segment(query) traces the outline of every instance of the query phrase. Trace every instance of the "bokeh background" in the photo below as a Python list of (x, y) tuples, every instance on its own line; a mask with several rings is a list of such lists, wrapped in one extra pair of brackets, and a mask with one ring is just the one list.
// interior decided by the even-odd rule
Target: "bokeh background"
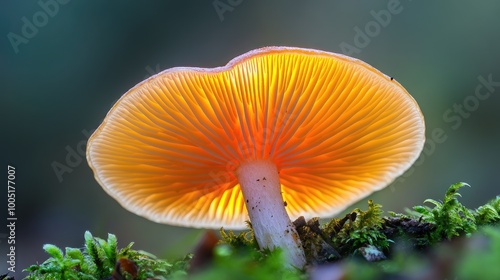
[[(178, 66), (214, 67), (224, 65), (232, 58), (249, 50), (270, 45), (296, 46), (349, 54), (365, 61), (398, 80), (417, 100), (426, 119), (428, 142), (424, 154), (409, 174), (385, 189), (370, 196), (386, 210), (401, 211), (428, 198), (440, 199), (450, 184), (460, 181), (468, 182), (472, 187), (463, 190), (462, 202), (469, 207), (476, 207), (499, 194), (500, 118), (500, 2), (495, 0), (473, 1), (366, 1), (245, 1), (241, 0), (193, 1), (86, 1), (70, 0), (2, 1), (0, 15), (0, 104), (2, 179), (0, 223), (6, 223), (7, 164), (16, 167), (17, 207), (16, 242), (17, 270), (47, 258), (41, 247), (46, 243), (74, 247), (82, 247), (84, 230), (89, 230), (96, 236), (106, 237), (107, 232), (116, 233), (121, 247), (134, 240), (136, 247), (166, 258), (180, 257), (191, 249), (202, 231), (156, 224), (126, 211), (100, 188), (82, 154), (89, 133), (99, 125), (110, 108), (121, 95), (146, 77), (167, 68)], [(6, 227), (0, 226), (0, 274), (6, 270)], [(481, 77), (498, 83), (480, 89), (478, 98), (475, 90), (481, 83)], [(53, 164), (65, 165), (68, 171), (58, 177)], [(365, 208), (366, 200), (352, 206)], [(432, 140), (433, 131), (442, 136)], [(36, 30), (25, 25), (33, 24)]]

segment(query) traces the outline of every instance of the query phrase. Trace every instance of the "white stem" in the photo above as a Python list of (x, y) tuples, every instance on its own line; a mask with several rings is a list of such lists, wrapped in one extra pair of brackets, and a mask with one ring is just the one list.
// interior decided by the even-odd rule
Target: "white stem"
[(282, 197), (278, 171), (276, 165), (272, 162), (268, 160), (258, 160), (244, 163), (238, 168), (236, 173), (239, 181), (255, 236), (260, 248), (268, 248), (273, 249), (277, 247), (282, 249), (289, 264), (298, 268), (303, 268), (305, 264), (305, 255), (298, 234), (285, 209), (284, 202)]

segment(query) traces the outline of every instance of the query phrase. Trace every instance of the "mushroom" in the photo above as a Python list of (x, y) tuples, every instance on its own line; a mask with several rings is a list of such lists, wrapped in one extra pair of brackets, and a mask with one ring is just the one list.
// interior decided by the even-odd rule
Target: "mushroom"
[(189, 227), (243, 229), (249, 218), (260, 248), (282, 248), (290, 265), (302, 268), (306, 262), (299, 237), (289, 217), (326, 217), (334, 215), (369, 194), (386, 186), (411, 166), (421, 152), (424, 142), (424, 120), (417, 103), (398, 82), (363, 62), (343, 55), (308, 49), (285, 47), (268, 47), (251, 51), (232, 60), (222, 68), (174, 68), (166, 70), (138, 84), (120, 98), (88, 141), (87, 159), (100, 185), (125, 208), (134, 213), (156, 222)]

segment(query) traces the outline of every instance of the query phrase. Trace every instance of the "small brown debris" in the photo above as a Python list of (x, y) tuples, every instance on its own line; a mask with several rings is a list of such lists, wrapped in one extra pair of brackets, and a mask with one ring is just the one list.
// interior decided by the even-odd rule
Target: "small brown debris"
[(131, 260), (126, 258), (120, 258), (116, 263), (115, 267), (112, 273), (112, 279), (115, 280), (136, 279), (138, 274), (138, 268), (134, 261)]

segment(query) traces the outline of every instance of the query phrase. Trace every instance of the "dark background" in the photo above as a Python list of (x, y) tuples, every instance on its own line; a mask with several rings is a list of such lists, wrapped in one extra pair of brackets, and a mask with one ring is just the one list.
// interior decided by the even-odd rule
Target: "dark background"
[[(97, 127), (113, 104), (122, 94), (146, 77), (167, 68), (178, 66), (214, 67), (223, 65), (236, 56), (255, 48), (272, 45), (296, 46), (343, 53), (347, 44), (357, 48), (351, 55), (365, 61), (398, 80), (417, 100), (426, 119), (428, 141), (424, 154), (409, 175), (370, 197), (383, 205), (385, 210), (401, 211), (428, 198), (440, 199), (450, 184), (460, 181), (468, 182), (472, 187), (463, 190), (462, 202), (469, 207), (476, 207), (499, 194), (500, 86), (493, 87), (491, 93), (482, 88), (482, 101), (474, 95), (480, 76), (500, 82), (500, 1), (483, 1), (381, 1), (294, 1), (119, 1), (44, 0), (38, 1), (1, 1), (0, 22), (0, 114), (1, 134), (0, 141), (3, 178), (1, 221), (6, 224), (7, 164), (16, 167), (16, 254), (17, 258), (16, 271), (47, 258), (41, 246), (46, 243), (74, 247), (82, 247), (84, 230), (89, 230), (96, 236), (105, 237), (108, 232), (117, 234), (120, 247), (135, 241), (135, 248), (147, 250), (161, 257), (178, 257), (190, 250), (202, 231), (152, 223), (123, 209), (100, 188), (81, 153), (87, 138), (86, 134)], [(0, 273), (6, 270), (6, 227), (0, 226)], [(32, 29), (22, 36), (26, 20), (39, 25), (35, 33)], [(57, 177), (53, 164), (65, 165), (68, 172)], [(52, 4), (50, 14), (38, 3), (57, 3), (57, 9)], [(24, 37), (23, 43), (12, 44), (12, 34)], [(375, 18), (388, 13), (392, 16), (378, 23)], [(222, 9), (224, 4), (228, 10), (217, 13), (214, 3)], [(351, 207), (366, 207), (366, 199)], [(433, 131), (444, 136), (431, 140)], [(464, 106), (464, 112), (453, 112), (458, 106)]]

